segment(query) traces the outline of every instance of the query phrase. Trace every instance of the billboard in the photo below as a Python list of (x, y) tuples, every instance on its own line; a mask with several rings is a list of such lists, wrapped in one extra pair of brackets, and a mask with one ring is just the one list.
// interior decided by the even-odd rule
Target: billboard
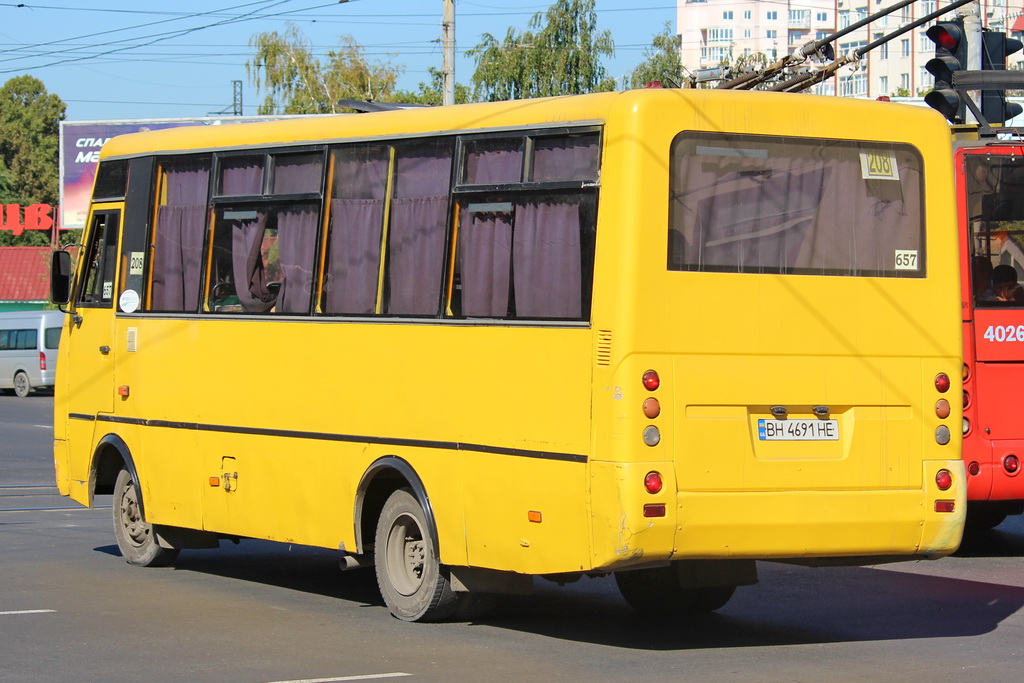
[(118, 135), (144, 131), (186, 126), (218, 125), (270, 120), (285, 118), (278, 116), (227, 117), (223, 116), (173, 119), (121, 120), (72, 122), (62, 121), (60, 125), (59, 151), (60, 157), (60, 229), (78, 229), (84, 227), (101, 147), (107, 140)]

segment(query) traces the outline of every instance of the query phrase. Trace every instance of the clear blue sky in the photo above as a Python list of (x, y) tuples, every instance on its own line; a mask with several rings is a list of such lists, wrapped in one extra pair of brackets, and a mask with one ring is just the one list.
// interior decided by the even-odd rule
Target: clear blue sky
[[(0, 35), (6, 47), (0, 55), (0, 83), (23, 74), (33, 75), (68, 104), (68, 121), (193, 117), (231, 110), (233, 99), (232, 80), (243, 80), (244, 114), (254, 114), (260, 97), (247, 78), (244, 64), (252, 54), (247, 42), (255, 33), (284, 29), (287, 21), (296, 24), (312, 41), (315, 53), (321, 56), (338, 45), (339, 36), (350, 33), (373, 61), (387, 61), (405, 68), (398, 87), (411, 90), (428, 78), (428, 67), (441, 67), (440, 29), (443, 0), (352, 0), (342, 3), (319, 0), (178, 0), (170, 4), (134, 0), (42, 0), (35, 2), (0, 2)], [(619, 78), (643, 60), (643, 53), (667, 20), (675, 24), (674, 0), (596, 0), (599, 28), (611, 30), (617, 48), (614, 59), (604, 60), (610, 76)], [(486, 31), (501, 39), (509, 28), (526, 29), (530, 17), (551, 5), (543, 0), (456, 0), (457, 81), (468, 85), (474, 64), (464, 54)]]

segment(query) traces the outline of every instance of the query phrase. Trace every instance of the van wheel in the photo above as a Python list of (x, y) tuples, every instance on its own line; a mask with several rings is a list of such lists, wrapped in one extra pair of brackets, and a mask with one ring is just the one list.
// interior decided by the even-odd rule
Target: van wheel
[(138, 487), (127, 469), (121, 469), (117, 477), (114, 489), (113, 508), (113, 518), (115, 535), (119, 549), (128, 563), (137, 566), (167, 566), (175, 560), (179, 551), (161, 547), (156, 540), (152, 525), (144, 521), (141, 509), (141, 497)]
[(409, 489), (398, 489), (388, 499), (380, 515), (375, 535), (375, 571), (381, 595), (392, 614), (397, 618), (406, 621), (440, 621), (451, 617), (459, 605), (460, 597), (451, 588), (447, 569), (441, 566), (435, 553), (433, 531), (426, 522), (426, 517), (419, 503)]
[(15, 396), (22, 398), (27, 397), (31, 390), (31, 386), (27, 373), (20, 371), (15, 374), (13, 382)]

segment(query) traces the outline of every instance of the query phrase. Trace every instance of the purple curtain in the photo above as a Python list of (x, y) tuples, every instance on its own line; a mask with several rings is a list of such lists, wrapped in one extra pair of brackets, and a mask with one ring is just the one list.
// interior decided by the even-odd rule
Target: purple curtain
[(821, 201), (822, 190), (830, 169), (820, 166), (802, 174), (778, 171), (762, 175), (730, 174), (722, 178), (715, 193), (699, 202), (696, 237), (699, 263), (711, 265), (734, 265), (744, 271), (791, 268), (795, 266)]
[(597, 180), (599, 156), (598, 138), (596, 134), (582, 136), (573, 136), (557, 138), (543, 138), (536, 141), (534, 148), (532, 171), (532, 181), (537, 182), (578, 180), (583, 181)]
[(221, 181), (219, 187), (219, 195), (226, 196), (257, 195), (262, 193), (263, 168), (264, 158), (260, 157), (230, 157), (221, 159), (220, 166)]
[(157, 213), (150, 310), (161, 311), (193, 311), (197, 309), (201, 276), (202, 250), (207, 210), (206, 206), (209, 180), (209, 160), (202, 162), (168, 166), (164, 170), (168, 203), (158, 206)]
[(521, 181), (522, 163), (521, 139), (517, 138), (513, 140), (481, 141), (472, 144), (465, 154), (464, 182), (470, 184), (517, 183)]
[(319, 212), (311, 208), (294, 207), (282, 211), (277, 217), (279, 252), (282, 284), (277, 299), (277, 312), (304, 314), (309, 312), (313, 279), (314, 259)]
[(431, 151), (436, 155), (399, 156), (396, 163), (395, 196), (392, 200), (388, 250), (388, 273), (389, 295), (386, 313), (402, 315), (433, 315), (437, 313), (444, 266), (444, 254), (448, 197), (452, 157), (450, 146)]
[(387, 185), (388, 153), (386, 148), (356, 146), (341, 150), (336, 154), (334, 172), (334, 197), (329, 205), (331, 209), (327, 253), (327, 268), (323, 306), (326, 314), (371, 314), (375, 312), (382, 240), (384, 197)]
[(582, 309), (581, 296), (581, 253), (579, 207), (576, 203), (552, 202), (540, 202), (517, 206), (512, 248), (516, 318), (580, 318)]
[(489, 212), (462, 210), (460, 220), (459, 248), (462, 295), (462, 314), (471, 317), (506, 317), (508, 313), (512, 231), (512, 212)]
[(266, 228), (266, 214), (262, 211), (257, 214), (256, 219), (232, 221), (232, 266), (237, 296), (245, 311), (249, 313), (266, 313), (275, 305), (276, 297), (267, 287), (268, 279), (261, 250)]
[(275, 158), (274, 164), (273, 193), (278, 194), (289, 194), (319, 192), (321, 187), (323, 161), (321, 155), (280, 155)]

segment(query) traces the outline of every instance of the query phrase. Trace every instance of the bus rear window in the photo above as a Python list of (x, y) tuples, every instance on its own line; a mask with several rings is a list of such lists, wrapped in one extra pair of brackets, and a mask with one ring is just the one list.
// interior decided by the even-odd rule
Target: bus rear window
[(691, 271), (800, 274), (844, 276), (921, 277), (925, 275), (922, 162), (918, 152), (908, 145), (839, 140), (694, 132), (682, 132), (673, 142), (671, 153), (668, 269)]

